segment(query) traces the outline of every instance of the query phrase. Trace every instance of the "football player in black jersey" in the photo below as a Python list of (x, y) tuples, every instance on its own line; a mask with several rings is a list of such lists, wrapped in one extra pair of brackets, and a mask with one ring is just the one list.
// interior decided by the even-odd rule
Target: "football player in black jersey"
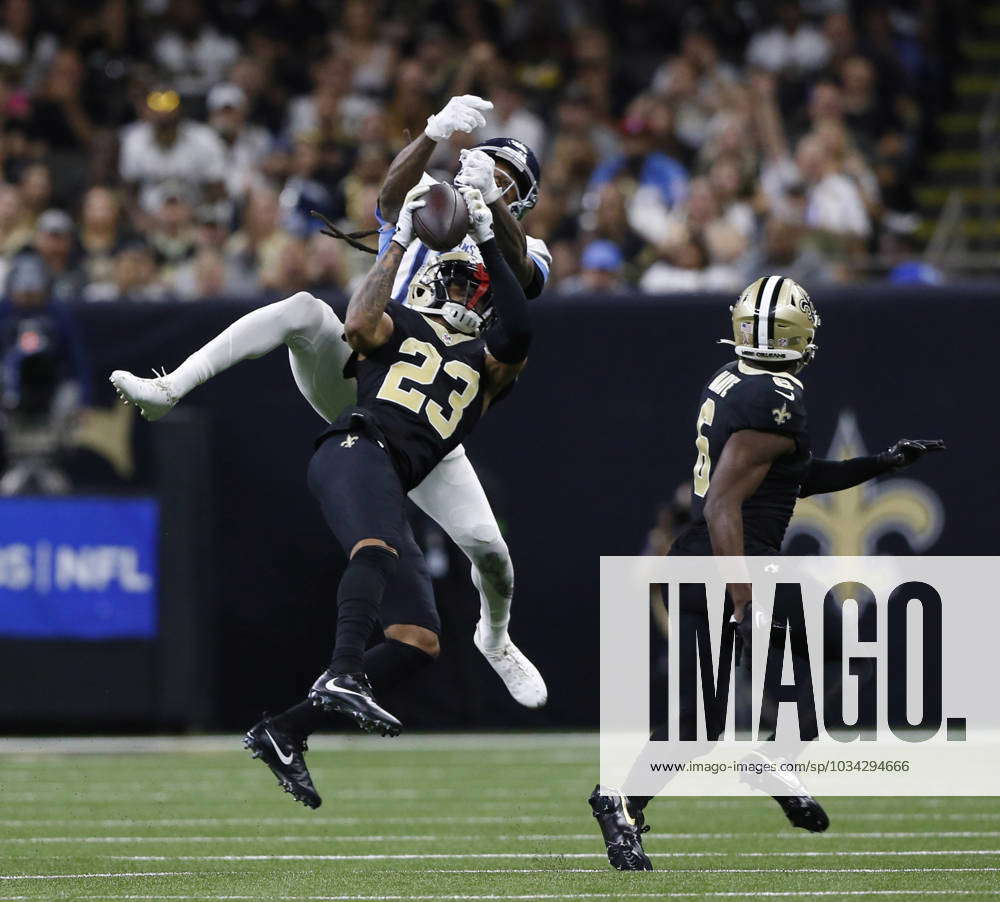
[[(797, 498), (849, 488), (882, 474), (907, 467), (928, 452), (945, 448), (941, 440), (901, 439), (881, 454), (844, 461), (819, 460), (811, 456), (803, 384), (797, 376), (816, 354), (815, 335), (821, 321), (806, 291), (791, 279), (770, 275), (749, 285), (731, 309), (733, 338), (723, 342), (734, 345), (737, 358), (711, 376), (701, 394), (696, 430), (691, 522), (670, 548), (670, 555), (777, 555)], [(598, 787), (590, 797), (591, 808), (601, 827), (611, 864), (621, 870), (650, 870), (652, 866), (640, 843), (648, 797), (625, 797), (619, 792)], [(776, 799), (793, 825), (815, 832), (824, 831), (830, 821), (793, 773), (762, 774), (753, 784)], [(737, 636), (746, 643), (752, 624), (750, 583), (729, 585)]]
[[(405, 515), (405, 496), (468, 434), (488, 407), (508, 390), (524, 364), (532, 335), (525, 292), (496, 245), (491, 212), (477, 188), (461, 188), (482, 263), (463, 253), (446, 254), (424, 276), (409, 306), (388, 303), (399, 262), (414, 236), (412, 217), (430, 186), (418, 184), (406, 197), (392, 240), (351, 299), (346, 312), (345, 335), (355, 354), (348, 363), (357, 379), (357, 405), (349, 408), (318, 437), (307, 479), (331, 530), (350, 559), (337, 590), (338, 613), (335, 645), (329, 667), (315, 681), (306, 700), (278, 716), (264, 719), (248, 732), (245, 744), (272, 769), (284, 789), (312, 808), (321, 803), (304, 761), (305, 739), (334, 712), (350, 717), (365, 731), (397, 736), (402, 723), (376, 702), (371, 682), (380, 690), (400, 682), (437, 656), (440, 626), (428, 572)], [(367, 642), (380, 619), (386, 641), (365, 652)], [(391, 602), (380, 610), (385, 585), (400, 570)]]

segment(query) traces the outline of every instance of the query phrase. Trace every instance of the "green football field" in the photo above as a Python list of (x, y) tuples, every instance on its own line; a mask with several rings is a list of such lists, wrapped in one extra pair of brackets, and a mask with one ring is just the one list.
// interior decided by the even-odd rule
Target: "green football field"
[(383, 740), (365, 737), (321, 739), (308, 757), (325, 805), (312, 813), (281, 792), (269, 771), (241, 750), (238, 737), (182, 740), (0, 740), (0, 899), (178, 899), (237, 900), (322, 899), (407, 900), (703, 898), (923, 898), (1000, 896), (1000, 803), (991, 799), (829, 799), (832, 828), (822, 837), (792, 830), (772, 800), (658, 799), (650, 806), (647, 843), (656, 871), (624, 874), (610, 870), (586, 798), (597, 779), (596, 736), (570, 735), (440, 735)]

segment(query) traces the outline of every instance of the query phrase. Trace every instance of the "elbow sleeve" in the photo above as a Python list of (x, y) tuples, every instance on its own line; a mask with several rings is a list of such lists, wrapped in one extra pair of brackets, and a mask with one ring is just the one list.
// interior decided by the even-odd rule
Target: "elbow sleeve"
[(493, 304), (498, 322), (487, 333), (487, 347), (494, 357), (504, 363), (517, 363), (525, 359), (533, 335), (525, 292), (499, 251), (494, 238), (479, 246), (483, 261), (490, 275), (493, 293)]
[(501, 363), (510, 364), (516, 364), (525, 360), (531, 343), (532, 335), (530, 330), (509, 334), (501, 323), (489, 332), (486, 343), (489, 353)]

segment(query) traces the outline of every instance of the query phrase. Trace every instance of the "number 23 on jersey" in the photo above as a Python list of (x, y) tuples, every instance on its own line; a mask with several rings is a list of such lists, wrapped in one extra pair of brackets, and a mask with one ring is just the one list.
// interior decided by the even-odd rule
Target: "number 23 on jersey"
[[(461, 421), (464, 410), (474, 401), (478, 394), (480, 379), (479, 372), (464, 362), (456, 360), (443, 361), (441, 354), (431, 343), (409, 336), (400, 344), (399, 353), (422, 359), (422, 362), (398, 361), (391, 366), (377, 394), (378, 399), (398, 404), (416, 414), (423, 412), (432, 427), (445, 440), (451, 437)], [(407, 381), (416, 385), (430, 386), (442, 371), (460, 385), (448, 395), (449, 409), (446, 413), (442, 406), (415, 387), (404, 388), (403, 383)]]

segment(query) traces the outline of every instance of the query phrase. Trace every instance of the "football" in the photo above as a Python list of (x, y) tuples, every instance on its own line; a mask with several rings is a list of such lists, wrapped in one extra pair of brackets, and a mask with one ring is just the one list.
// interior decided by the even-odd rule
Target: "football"
[(413, 221), (415, 235), (428, 247), (439, 252), (449, 251), (461, 243), (469, 229), (468, 210), (462, 195), (449, 183), (439, 183), (432, 186), (425, 196), (425, 205), (414, 212)]

